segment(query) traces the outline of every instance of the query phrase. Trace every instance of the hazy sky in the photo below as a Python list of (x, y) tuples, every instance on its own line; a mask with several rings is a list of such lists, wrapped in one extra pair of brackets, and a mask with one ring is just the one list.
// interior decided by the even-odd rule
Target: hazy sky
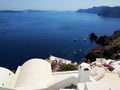
[(104, 6), (102, 5), (107, 6), (120, 6), (120, 0), (0, 0), (0, 9), (5, 10), (3, 9), (15, 10), (30, 9), (46, 10), (73, 10), (71, 11), (76, 10), (80, 8), (88, 8), (94, 6)]

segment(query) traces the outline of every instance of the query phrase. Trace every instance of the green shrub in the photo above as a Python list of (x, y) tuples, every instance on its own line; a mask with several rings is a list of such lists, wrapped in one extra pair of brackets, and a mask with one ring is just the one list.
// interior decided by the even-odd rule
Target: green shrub
[(77, 66), (76, 66), (72, 64), (61, 64), (58, 69), (57, 71), (68, 71), (77, 70)]

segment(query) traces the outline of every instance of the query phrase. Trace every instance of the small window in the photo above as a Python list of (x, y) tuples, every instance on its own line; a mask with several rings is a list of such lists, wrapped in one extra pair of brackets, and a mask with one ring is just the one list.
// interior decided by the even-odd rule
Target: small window
[(87, 68), (85, 68), (84, 71), (89, 71), (89, 69)]
[(4, 83), (1, 85), (4, 86)]
[(81, 66), (78, 67), (81, 69)]

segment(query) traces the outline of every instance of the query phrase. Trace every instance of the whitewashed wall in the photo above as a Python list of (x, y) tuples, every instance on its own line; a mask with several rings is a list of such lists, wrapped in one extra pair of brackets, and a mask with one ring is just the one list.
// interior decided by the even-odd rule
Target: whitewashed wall
[(32, 59), (28, 61), (23, 64), (17, 80), (16, 83), (15, 87), (17, 88), (20, 87), (35, 87), (33, 86), (38, 85), (40, 86), (45, 84), (51, 81), (52, 81), (52, 73), (50, 64), (46, 61), (41, 59)]

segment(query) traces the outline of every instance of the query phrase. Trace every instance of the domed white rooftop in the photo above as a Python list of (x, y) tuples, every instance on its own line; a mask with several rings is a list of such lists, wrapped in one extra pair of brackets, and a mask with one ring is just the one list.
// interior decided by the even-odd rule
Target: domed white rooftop
[(34, 87), (36, 85), (43, 85), (50, 82), (52, 79), (52, 73), (50, 64), (46, 61), (41, 59), (33, 59), (29, 60), (23, 64), (20, 72), (15, 86), (16, 88), (21, 87), (32, 87), (32, 86)]
[(1, 67), (0, 68), (0, 87), (7, 87), (8, 85), (9, 80), (11, 79), (14, 74), (13, 72), (5, 68)]

